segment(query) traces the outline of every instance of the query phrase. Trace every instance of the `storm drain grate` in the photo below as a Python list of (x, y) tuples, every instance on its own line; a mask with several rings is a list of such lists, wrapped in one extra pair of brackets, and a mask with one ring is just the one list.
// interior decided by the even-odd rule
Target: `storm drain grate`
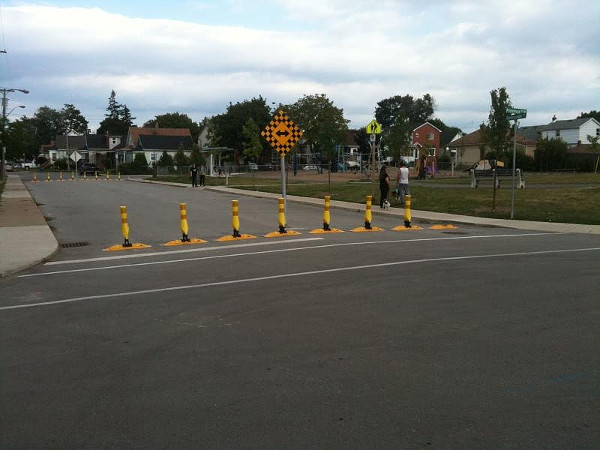
[(71, 242), (69, 243), (61, 243), (60, 246), (62, 248), (67, 248), (82, 247), (87, 246), (90, 244), (87, 242)]

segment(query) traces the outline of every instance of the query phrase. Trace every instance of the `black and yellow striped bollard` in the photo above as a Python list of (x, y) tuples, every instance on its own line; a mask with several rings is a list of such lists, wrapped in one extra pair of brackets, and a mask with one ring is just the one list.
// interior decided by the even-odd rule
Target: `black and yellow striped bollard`
[(246, 234), (240, 234), (240, 226), (239, 211), (238, 200), (232, 200), (232, 222), (233, 234), (221, 237), (217, 241), (221, 242), (233, 240), (254, 239), (257, 237), (252, 235)]
[(323, 223), (323, 228), (321, 228), (310, 231), (311, 234), (316, 234), (337, 233), (341, 233), (344, 231), (334, 228), (330, 227), (331, 220), (330, 211), (330, 196), (325, 196), (324, 199)]
[(351, 232), (370, 232), (383, 231), (383, 229), (378, 227), (372, 227), (372, 196), (367, 194), (366, 199), (366, 205), (364, 219), (365, 225), (362, 227), (354, 228)]
[(129, 238), (130, 230), (128, 222), (127, 207), (125, 206), (120, 206), (121, 226), (121, 230), (124, 240), (123, 244), (115, 245), (102, 250), (105, 251), (115, 251), (133, 249), (138, 249), (149, 248), (150, 245), (138, 243), (130, 243)]
[(404, 225), (400, 225), (394, 228), (393, 227), (393, 231), (420, 230), (422, 230), (422, 227), (416, 226), (411, 225), (411, 195), (406, 195), (405, 199), (404, 212)]
[(284, 198), (278, 198), (278, 224), (279, 230), (274, 232), (269, 233), (263, 236), (269, 238), (281, 236), (285, 236), (298, 235), (302, 233), (292, 230), (286, 230), (287, 224), (285, 213), (285, 202)]
[(201, 239), (195, 238), (189, 238), (189, 227), (187, 217), (187, 208), (186, 203), (180, 203), (179, 207), (180, 213), (180, 227), (182, 234), (182, 238), (178, 240), (174, 240), (163, 244), (165, 246), (187, 245), (194, 244), (206, 243), (206, 241)]

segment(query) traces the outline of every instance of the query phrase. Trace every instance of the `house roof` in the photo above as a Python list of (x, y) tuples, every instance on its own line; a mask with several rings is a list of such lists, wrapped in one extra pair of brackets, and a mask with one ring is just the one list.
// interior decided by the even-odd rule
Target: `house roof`
[(544, 131), (553, 130), (576, 129), (581, 127), (584, 124), (591, 120), (595, 121), (599, 126), (600, 124), (595, 119), (588, 117), (586, 118), (581, 118), (569, 120), (557, 120), (540, 128)]
[(479, 129), (471, 133), (466, 134), (459, 138), (449, 143), (448, 146), (454, 147), (472, 145), (481, 145), (481, 132)]
[(106, 135), (100, 134), (90, 134), (86, 136), (86, 149), (108, 149), (107, 139)]
[(182, 147), (187, 150), (193, 149), (193, 141), (191, 135), (183, 136), (174, 136), (166, 135), (168, 136), (152, 135), (139, 135), (138, 140), (138, 148), (145, 150), (153, 149), (154, 150), (171, 150), (175, 151)]
[(442, 133), (442, 130), (439, 129), (429, 122), (425, 122), (414, 129), (412, 130), (413, 132), (424, 126), (428, 124), (439, 132)]
[(68, 136), (68, 143), (66, 135), (57, 135), (56, 138), (56, 147), (59, 149), (66, 149), (68, 144), (68, 149), (85, 149), (85, 136), (83, 135), (72, 136)]
[(517, 130), (517, 137), (521, 136), (525, 140), (537, 142), (539, 139), (541, 130), (546, 126), (543, 125), (538, 125), (534, 126), (530, 126), (520, 127)]
[(568, 148), (567, 152), (573, 154), (571, 153), (578, 154), (596, 154), (591, 144), (579, 144), (575, 146)]
[(151, 135), (160, 136), (191, 136), (190, 130), (186, 128), (169, 128), (147, 127), (130, 127), (129, 130), (128, 137), (131, 139), (132, 145), (135, 149), (138, 145), (138, 140), (141, 135), (147, 136)]

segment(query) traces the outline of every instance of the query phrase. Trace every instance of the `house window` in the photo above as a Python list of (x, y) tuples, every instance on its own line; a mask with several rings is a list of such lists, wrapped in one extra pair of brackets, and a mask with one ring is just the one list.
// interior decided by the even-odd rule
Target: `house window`
[(151, 161), (156, 161), (156, 153), (151, 153)]
[(560, 137), (560, 130), (556, 130), (555, 135), (556, 137)]
[(600, 128), (597, 128), (596, 131), (596, 136), (600, 136)]
[(428, 148), (427, 150), (428, 154), (428, 156), (435, 156), (436, 152), (436, 150), (433, 146), (432, 148)]
[(429, 141), (433, 141), (434, 139), (434, 133), (430, 132), (431, 133), (427, 133), (426, 139)]

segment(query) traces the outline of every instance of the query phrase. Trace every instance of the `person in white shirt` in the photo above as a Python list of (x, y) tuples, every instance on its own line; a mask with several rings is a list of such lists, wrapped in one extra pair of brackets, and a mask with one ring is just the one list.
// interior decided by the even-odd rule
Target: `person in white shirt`
[(409, 186), (409, 170), (406, 165), (406, 163), (402, 160), (400, 164), (400, 167), (398, 171), (397, 178), (397, 190), (401, 205), (404, 205), (406, 195), (410, 195)]

